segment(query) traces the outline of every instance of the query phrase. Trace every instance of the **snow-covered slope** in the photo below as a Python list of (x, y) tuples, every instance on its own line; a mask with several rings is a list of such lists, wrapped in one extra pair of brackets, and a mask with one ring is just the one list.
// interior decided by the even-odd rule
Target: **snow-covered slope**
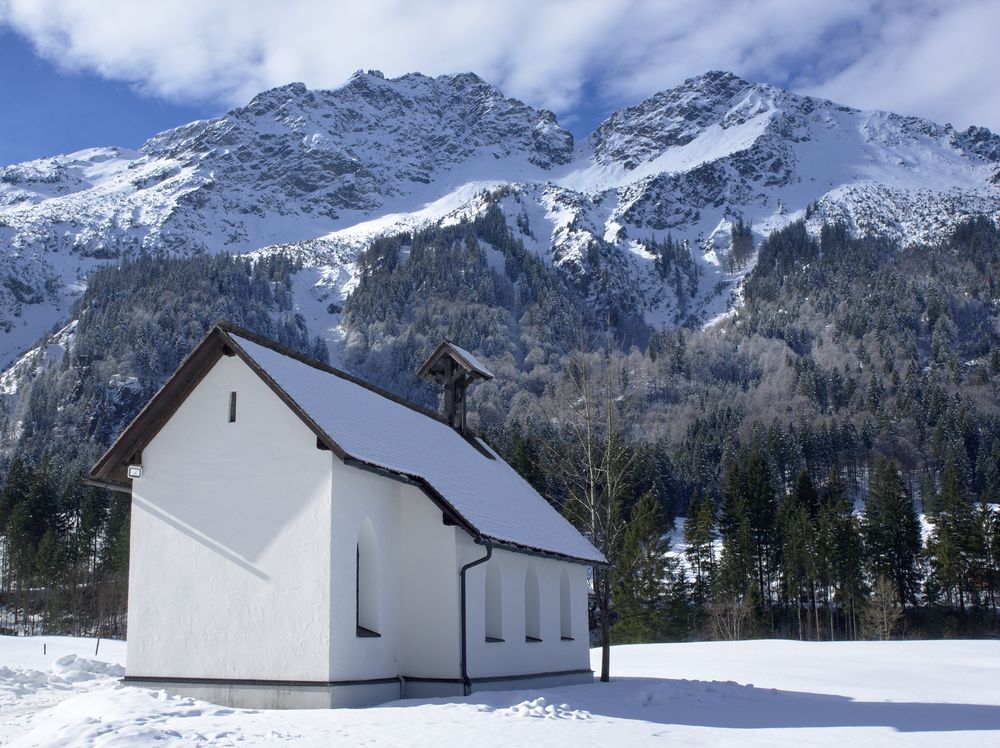
[[(99, 658), (94, 656), (94, 641), (59, 637), (0, 638), (0, 742), (6, 745), (78, 747), (121, 745), (229, 746), (234, 745), (354, 746), (360, 744), (424, 746), (458, 745), (631, 746), (844, 746), (994, 746), (1000, 733), (999, 642), (983, 641), (834, 642), (757, 641), (635, 645), (612, 648), (612, 683), (537, 690), (485, 692), (462, 698), (400, 701), (368, 709), (277, 711), (236, 710), (118, 684), (125, 655), (123, 642), (102, 642)], [(592, 651), (593, 666), (598, 667), (600, 652)]]
[[(713, 71), (611, 115), (585, 142), (576, 143), (551, 114), (509, 98), (473, 74), (433, 77), (411, 74), (393, 80), (371, 71), (357, 74), (337, 91), (311, 91), (296, 83), (262, 93), (241, 109), (155, 135), (137, 151), (101, 148), (0, 168), (0, 366), (6, 366), (44, 331), (65, 320), (89, 269), (131, 253), (296, 252), (318, 281), (304, 307), (350, 292), (354, 259), (372, 236), (481, 210), (484, 190), (501, 196), (511, 224), (537, 252), (589, 293), (655, 325), (709, 318), (723, 310), (748, 265), (729, 262), (731, 225), (738, 218), (753, 222), (756, 238), (805, 215), (812, 226), (835, 219), (860, 232), (884, 232), (905, 242), (935, 240), (959, 219), (977, 211), (1000, 217), (1000, 137), (978, 127), (961, 132), (917, 118), (854, 110)], [(696, 267), (683, 283), (671, 282), (655, 264), (650, 242), (669, 236), (686, 241)], [(335, 339), (335, 322), (323, 332)]]

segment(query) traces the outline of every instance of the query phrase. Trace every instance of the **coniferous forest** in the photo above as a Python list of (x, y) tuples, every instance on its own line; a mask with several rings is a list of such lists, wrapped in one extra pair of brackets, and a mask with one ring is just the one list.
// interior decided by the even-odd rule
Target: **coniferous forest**
[[(825, 225), (817, 237), (796, 222), (764, 239), (743, 287), (743, 304), (725, 320), (707, 328), (693, 319), (679, 329), (650, 330), (609, 288), (588, 287), (529, 252), (494, 205), (472, 221), (377, 239), (359, 257), (359, 283), (341, 307), (343, 365), (352, 372), (424, 405), (436, 406), (437, 393), (412, 375), (440, 339), (446, 336), (484, 357), (497, 378), (470, 391), (475, 428), (556, 506), (581, 525), (584, 496), (598, 503), (600, 521), (583, 527), (613, 563), (595, 576), (595, 619), (604, 616), (615, 641), (772, 636), (822, 639), (1000, 635), (1000, 230), (986, 218), (967, 221), (940, 245), (900, 247), (880, 237), (855, 237), (842, 226)], [(220, 256), (173, 260), (143, 256), (94, 273), (56, 347), (44, 344), (22, 370), (16, 394), (3, 398), (4, 485), (0, 497), (0, 626), (9, 631), (124, 634), (127, 569), (128, 497), (83, 485), (85, 472), (216, 319), (226, 318), (324, 361), (327, 349), (294, 311), (291, 280), (300, 266), (284, 256), (249, 259)], [(668, 280), (689, 294), (697, 287), (697, 268), (687, 244), (651, 240)], [(750, 262), (751, 228), (740, 222), (730, 263), (736, 269)], [(598, 476), (594, 485), (580, 485), (582, 472)]]

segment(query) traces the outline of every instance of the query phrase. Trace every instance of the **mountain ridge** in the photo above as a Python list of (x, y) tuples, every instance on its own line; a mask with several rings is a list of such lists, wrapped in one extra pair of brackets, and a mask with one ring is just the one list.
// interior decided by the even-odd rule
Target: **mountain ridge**
[[(498, 194), (509, 220), (533, 251), (604, 304), (608, 296), (653, 327), (706, 323), (738, 300), (739, 285), (753, 259), (733, 260), (732, 231), (737, 222), (753, 223), (754, 243), (800, 216), (816, 231), (823, 221), (843, 222), (854, 233), (885, 233), (903, 242), (940, 240), (956, 222), (977, 213), (1000, 217), (1000, 136), (973, 126), (962, 132), (923, 119), (853, 109), (714, 70), (611, 114), (586, 138), (577, 141), (550, 112), (510, 98), (473, 73), (432, 77), (414, 73), (389, 79), (376, 71), (358, 72), (341, 89), (312, 90), (297, 82), (259, 93), (245, 107), (153, 135), (139, 149), (97, 148), (0, 168), (0, 365), (6, 365), (48, 328), (64, 321), (89, 269), (143, 252), (182, 256), (206, 252), (295, 252), (316, 275), (306, 307), (319, 308), (344, 299), (352, 286), (357, 255), (374, 236), (478, 213), (483, 191)], [(684, 242), (694, 262), (686, 282), (670, 288), (658, 274), (652, 245), (670, 238)], [(336, 344), (339, 318), (312, 317), (325, 339)]]

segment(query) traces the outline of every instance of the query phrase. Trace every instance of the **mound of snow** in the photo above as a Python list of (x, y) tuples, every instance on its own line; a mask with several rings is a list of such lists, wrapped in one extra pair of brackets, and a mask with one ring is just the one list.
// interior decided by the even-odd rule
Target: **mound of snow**
[(78, 682), (101, 677), (110, 677), (119, 678), (125, 676), (125, 668), (119, 665), (80, 657), (74, 654), (69, 654), (57, 659), (52, 668), (53, 672), (67, 682)]

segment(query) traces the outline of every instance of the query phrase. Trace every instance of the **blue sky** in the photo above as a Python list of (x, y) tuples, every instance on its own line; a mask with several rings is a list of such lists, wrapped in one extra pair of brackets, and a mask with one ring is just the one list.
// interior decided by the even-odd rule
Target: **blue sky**
[(0, 100), (5, 103), (0, 107), (0, 165), (73, 151), (97, 145), (116, 145), (136, 148), (151, 134), (191, 120), (213, 115), (225, 107), (220, 103), (180, 103), (137, 93), (130, 84), (104, 79), (94, 73), (62, 71), (52, 63), (37, 56), (25, 39), (9, 31), (0, 31)]
[(243, 104), (260, 90), (298, 80), (312, 88), (337, 87), (356, 69), (377, 68), (392, 76), (414, 71), (430, 74), (473, 71), (533, 106), (550, 108), (577, 135), (586, 134), (605, 114), (710, 69), (722, 69), (861, 108), (877, 108), (924, 116), (962, 128), (975, 123), (1000, 132), (1000, 47), (994, 38), (1000, 25), (1000, 0), (839, 0), (833, 4), (797, 0), (569, 0), (421, 0), (372, 0), (352, 5), (311, 0), (0, 0), (0, 164), (100, 145), (136, 146), (158, 131)]

